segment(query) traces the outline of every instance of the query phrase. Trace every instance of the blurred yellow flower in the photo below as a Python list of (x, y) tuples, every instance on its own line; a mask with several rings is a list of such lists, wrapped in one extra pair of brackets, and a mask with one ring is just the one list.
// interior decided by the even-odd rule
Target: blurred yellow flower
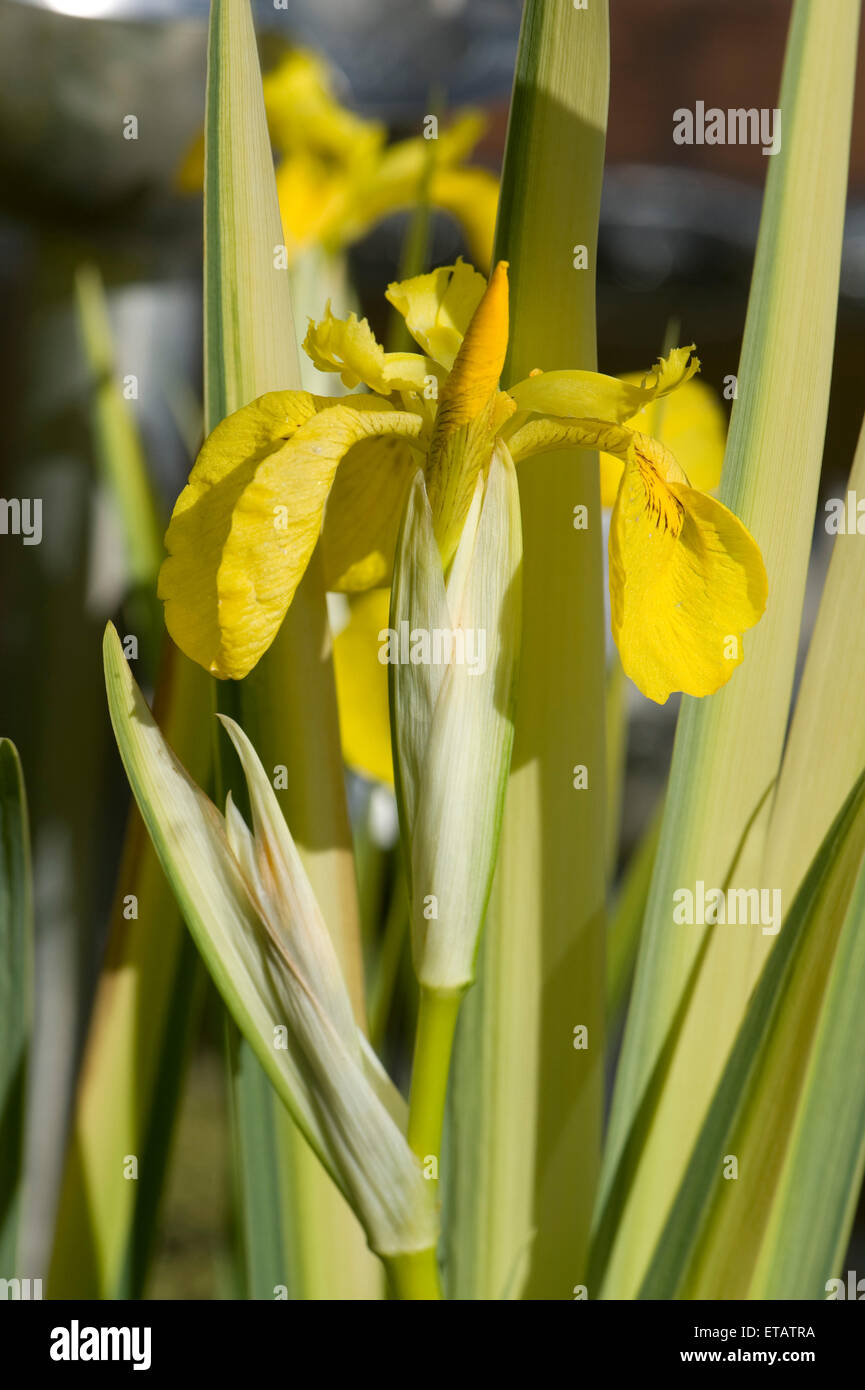
[(367, 592), (348, 596), (349, 612), (348, 621), (334, 638), (334, 663), (343, 758), (348, 766), (374, 780), (394, 786), (389, 713), (387, 666), (379, 661), (379, 633), (389, 627), (390, 589), (373, 589)]
[[(487, 169), (465, 164), (485, 129), (485, 115), (476, 110), (457, 112), (451, 125), (440, 131), (387, 144), (387, 130), (381, 123), (364, 119), (338, 102), (327, 65), (312, 53), (295, 49), (262, 79), (271, 140), (277, 155), (276, 181), (287, 251), (290, 261), (315, 244), (334, 251), (355, 241), (386, 215), (411, 208), (423, 200), (453, 215), (463, 228), (472, 258), (485, 267), (490, 264), (498, 198), (498, 179)], [(188, 153), (178, 177), (182, 189), (196, 192), (203, 183), (203, 134)]]

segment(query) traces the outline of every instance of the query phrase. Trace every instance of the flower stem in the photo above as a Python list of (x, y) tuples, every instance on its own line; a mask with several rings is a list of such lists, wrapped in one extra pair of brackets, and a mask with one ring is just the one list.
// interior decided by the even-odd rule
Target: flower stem
[(426, 1250), (393, 1257), (385, 1261), (388, 1274), (394, 1294), (398, 1299), (403, 1301), (438, 1300), (442, 1298), (436, 1252), (434, 1246)]
[(448, 993), (431, 990), (421, 986), (412, 1073), (407, 1140), (415, 1153), (425, 1164), (430, 1158), (435, 1158), (433, 1181), (437, 1181), (446, 1095), (456, 1022), (463, 992)]

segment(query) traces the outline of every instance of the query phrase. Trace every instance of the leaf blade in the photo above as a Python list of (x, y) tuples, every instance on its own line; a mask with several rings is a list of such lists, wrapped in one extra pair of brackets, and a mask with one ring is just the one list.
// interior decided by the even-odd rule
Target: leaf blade
[[(601, 1198), (604, 1202), (650, 1077), (702, 943), (699, 934), (669, 930), (673, 892), (698, 880), (720, 884), (745, 827), (755, 818), (734, 882), (750, 888), (759, 878), (770, 803), (763, 801), (778, 772), (787, 724), (827, 409), (842, 237), (858, 4), (840, 3), (828, 17), (812, 0), (795, 0), (780, 100), (784, 124), (783, 145), (769, 173), (720, 499), (740, 517), (760, 545), (770, 580), (770, 608), (748, 643), (747, 658), (728, 686), (705, 702), (683, 699), (664, 818), (606, 1144)], [(705, 1110), (705, 1098), (718, 1078), (767, 950), (767, 940), (750, 930), (727, 928), (725, 937), (713, 937), (655, 1121), (620, 1226), (610, 1274), (621, 1297), (635, 1295)], [(808, 270), (815, 255), (820, 263), (817, 277)]]
[(26, 1120), (26, 1082), (32, 1020), (33, 964), (33, 914), (27, 803), (20, 761), (14, 745), (6, 738), (0, 739), (0, 1114), (4, 1139), (0, 1152), (0, 1266), (12, 1276), (18, 1269), (17, 1258)]

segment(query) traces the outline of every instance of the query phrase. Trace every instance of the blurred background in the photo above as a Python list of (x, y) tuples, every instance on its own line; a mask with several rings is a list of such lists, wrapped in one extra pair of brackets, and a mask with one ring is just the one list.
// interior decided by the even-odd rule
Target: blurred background
[[(0, 0), (0, 493), (43, 500), (43, 542), (26, 548), (17, 536), (0, 537), (0, 730), (19, 745), (31, 803), (37, 919), (37, 1020), (27, 1268), (44, 1267), (71, 1094), (104, 939), (122, 837), (126, 793), (105, 710), (100, 649), (102, 629), (125, 595), (127, 568), (118, 529), (94, 457), (88, 378), (75, 314), (74, 273), (83, 262), (97, 265), (107, 286), (118, 376), (137, 378), (136, 414), (155, 486), (166, 514), (186, 477), (196, 436), (201, 362), (201, 197), (178, 191), (178, 173), (202, 126), (206, 57), (207, 0)], [(705, 379), (720, 393), (725, 377), (736, 373), (767, 160), (756, 146), (674, 146), (672, 113), (679, 106), (775, 107), (790, 0), (612, 0), (612, 68), (608, 150), (598, 266), (599, 366), (612, 374), (650, 366), (675, 322), (678, 341), (697, 343)], [(384, 120), (394, 138), (417, 135), (428, 110), (483, 106), (489, 123), (473, 160), (499, 170), (522, 4), (514, 0), (263, 0), (254, 6), (265, 70), (293, 43), (327, 56), (342, 100), (364, 116)], [(219, 1297), (225, 1293), (226, 1127), (219, 1037), (213, 1009), (192, 1065), (150, 1293), (157, 1297)], [(865, 126), (855, 124), (834, 375), (822, 495), (842, 495), (865, 403)], [(664, 786), (677, 702), (658, 709), (632, 692), (622, 846), (625, 855), (636, 842)], [(395, 214), (350, 247), (350, 269), (362, 306), (372, 314), (385, 284), (398, 274), (407, 217)], [(445, 264), (468, 251), (456, 221), (435, 213), (429, 259)], [(818, 599), (830, 541), (818, 523), (805, 629)]]

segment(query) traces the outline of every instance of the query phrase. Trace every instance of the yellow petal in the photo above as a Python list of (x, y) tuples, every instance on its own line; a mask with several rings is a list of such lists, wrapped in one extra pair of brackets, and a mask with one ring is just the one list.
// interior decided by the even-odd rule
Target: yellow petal
[(328, 499), (322, 531), (322, 549), (326, 587), (331, 591), (358, 592), (390, 583), (398, 534), (408, 489), (418, 469), (418, 454), (400, 437), (388, 436), (362, 441), (352, 449), (339, 468)]
[(692, 346), (673, 350), (666, 359), (660, 359), (653, 370), (641, 378), (640, 384), (594, 372), (561, 370), (541, 371), (508, 389), (519, 410), (559, 417), (590, 418), (622, 424), (631, 419), (648, 403), (679, 388), (699, 370), (699, 360), (691, 356)]
[(571, 420), (540, 417), (529, 421), (507, 437), (507, 444), (514, 462), (518, 462), (530, 456), (560, 449), (577, 447), (592, 450), (606, 450), (610, 453), (602, 456), (611, 458), (621, 468), (622, 462), (630, 453), (634, 436), (630, 429), (601, 420)]
[(491, 265), (500, 188), (498, 178), (486, 168), (469, 167), (436, 170), (430, 179), (429, 200), (433, 205), (451, 214), (461, 226), (465, 235), (472, 260), (485, 270)]
[(340, 167), (327, 164), (304, 151), (288, 156), (276, 171), (276, 184), (286, 248), (292, 260), (306, 247), (331, 240), (344, 217), (346, 204), (351, 194), (351, 180)]
[(344, 384), (351, 388), (362, 382), (379, 395), (387, 395), (396, 390), (422, 393), (429, 378), (440, 376), (440, 369), (429, 359), (419, 354), (398, 352), (387, 353), (377, 341), (366, 319), (359, 320), (353, 312), (345, 319), (336, 318), (328, 304), (324, 319), (317, 323), (311, 321), (303, 346), (307, 354), (320, 371), (339, 372)]
[(204, 134), (201, 130), (187, 150), (175, 175), (175, 186), (179, 192), (187, 194), (201, 193), (204, 181), (205, 152), (204, 145)]
[(760, 550), (742, 523), (721, 503), (688, 485), (672, 457), (657, 443), (637, 433), (612, 516), (609, 546), (612, 628), (625, 672), (648, 698), (662, 704), (674, 690), (705, 697), (727, 682), (743, 656), (742, 634), (760, 619), (767, 600), (767, 581)]
[(645, 374), (639, 387), (651, 400), (663, 397), (680, 387), (693, 377), (701, 366), (698, 358), (692, 356), (696, 346), (692, 344), (686, 347), (673, 349), (666, 358), (661, 357), (649, 373)]
[(350, 615), (347, 625), (334, 639), (334, 662), (343, 756), (348, 765), (364, 775), (392, 786), (393, 780), (388, 694), (388, 668), (378, 660), (381, 647), (380, 633), (389, 627), (390, 589), (377, 589), (365, 594), (354, 595), (349, 599)]
[[(663, 442), (680, 462), (692, 485), (703, 491), (713, 490), (720, 482), (726, 439), (726, 418), (717, 394), (704, 382), (695, 379), (689, 381), (664, 401), (651, 403), (636, 415), (630, 423), (634, 428)], [(602, 506), (613, 507), (622, 473), (622, 462), (606, 453), (600, 453)], [(621, 379), (637, 386), (643, 378), (638, 374), (627, 374)]]
[(428, 196), (429, 185), (438, 172), (452, 167), (465, 158), (482, 134), (487, 121), (481, 112), (470, 110), (458, 114), (448, 127), (442, 129), (435, 140), (420, 136), (395, 142), (384, 149), (362, 179), (357, 179), (351, 215), (347, 220), (342, 232), (344, 242), (356, 240), (374, 224), (389, 214), (410, 208)]
[(166, 624), (173, 639), (188, 656), (220, 678), (243, 678), (254, 666), (274, 638), (315, 547), (328, 494), (340, 461), (358, 441), (380, 434), (416, 435), (421, 423), (417, 416), (392, 410), (386, 402), (370, 397), (353, 397), (350, 407), (301, 392), (278, 392), (265, 396), (227, 418), (207, 439), (174, 512), (165, 540), (168, 553), (159, 577), (159, 596), (164, 599)]
[(435, 147), (436, 168), (452, 167), (466, 159), (474, 149), (487, 127), (489, 119), (481, 108), (464, 108), (453, 114), (448, 125), (439, 132), (437, 139), (433, 143)]
[(286, 153), (308, 148), (340, 166), (369, 157), (371, 152), (379, 150), (384, 144), (386, 133), (381, 123), (366, 121), (335, 101), (329, 70), (319, 57), (307, 51), (294, 50), (263, 78), (264, 99), (272, 141), (278, 150)]
[(426, 354), (449, 371), (453, 366), (469, 324), (486, 290), (487, 284), (485, 277), (459, 258), (457, 263), (389, 286), (385, 296), (403, 317), (410, 333)]

